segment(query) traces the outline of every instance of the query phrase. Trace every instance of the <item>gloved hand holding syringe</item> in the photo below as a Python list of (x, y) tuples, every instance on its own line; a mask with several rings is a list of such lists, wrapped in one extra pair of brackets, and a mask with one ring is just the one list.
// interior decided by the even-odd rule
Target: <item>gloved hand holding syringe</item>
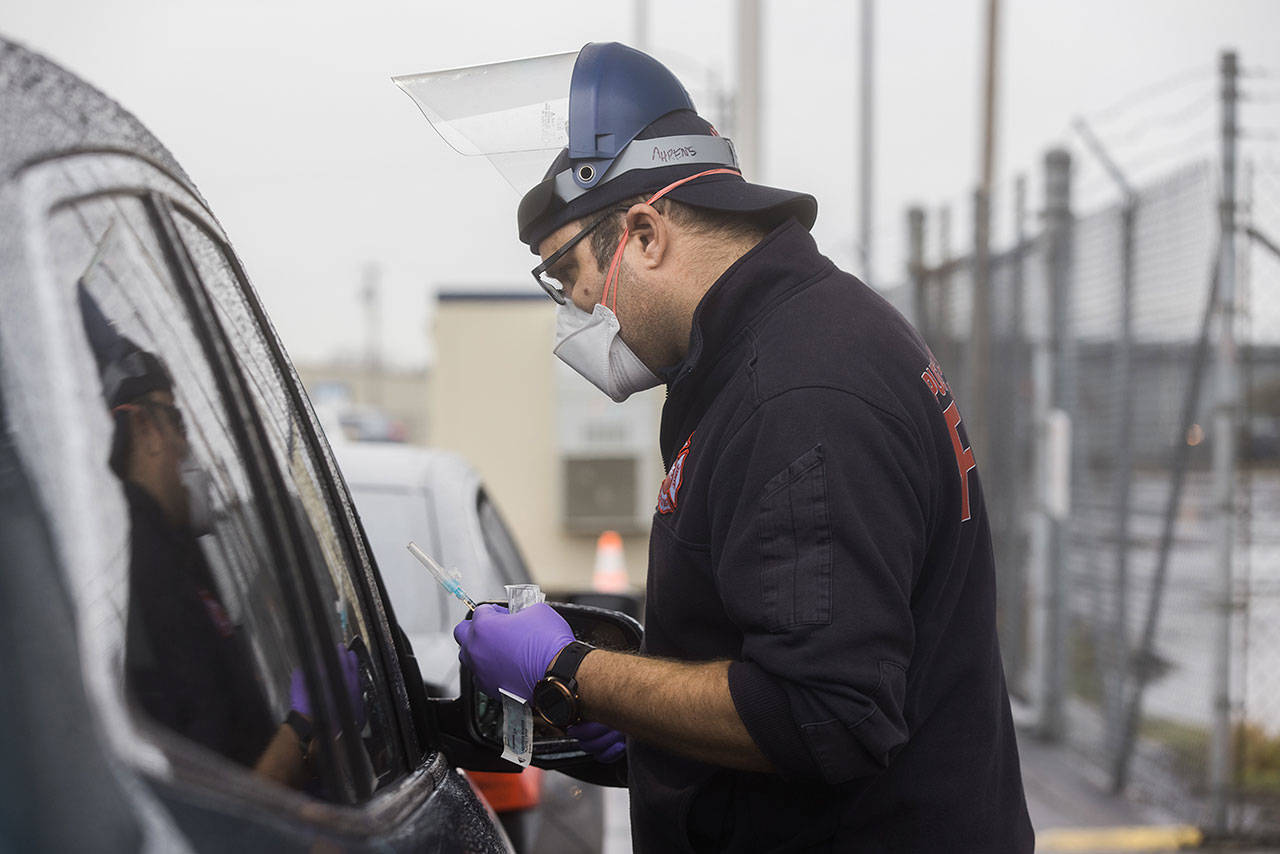
[[(530, 764), (532, 756), (533, 715), (527, 697), (521, 697), (499, 688), (503, 713), (503, 748), (502, 758), (524, 767)], [(429, 571), (445, 590), (464, 603), (474, 615), (477, 604), (463, 589), (456, 575), (448, 572), (414, 543), (410, 542), (407, 548)], [(521, 585), (507, 585), (509, 613), (515, 613), (528, 605), (544, 601), (544, 597), (536, 584)]]

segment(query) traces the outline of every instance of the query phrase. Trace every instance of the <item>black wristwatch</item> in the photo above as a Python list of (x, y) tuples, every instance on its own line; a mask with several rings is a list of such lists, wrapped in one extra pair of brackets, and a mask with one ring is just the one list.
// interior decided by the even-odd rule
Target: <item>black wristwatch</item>
[(296, 710), (291, 709), (284, 722), (294, 731), (298, 739), (301, 752), (305, 758), (314, 735), (314, 726), (312, 722)]
[(580, 641), (573, 641), (563, 648), (547, 671), (545, 675), (534, 687), (533, 696), (534, 707), (542, 718), (549, 724), (563, 730), (581, 720), (578, 687), (576, 673), (584, 657), (596, 647)]

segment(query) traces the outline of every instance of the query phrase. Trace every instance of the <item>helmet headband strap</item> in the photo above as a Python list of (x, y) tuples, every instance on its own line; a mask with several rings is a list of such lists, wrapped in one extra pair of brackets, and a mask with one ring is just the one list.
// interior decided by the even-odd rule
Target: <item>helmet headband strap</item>
[[(613, 256), (600, 301), (616, 314), (616, 278), (620, 263), (623, 249), (629, 237), (629, 226), (624, 226), (623, 233)], [(659, 190), (648, 199), (644, 204), (651, 204), (660, 199), (672, 190), (692, 181), (705, 176), (720, 174), (741, 175), (740, 171), (736, 168), (716, 168), (697, 173), (674, 182)], [(606, 304), (612, 289), (612, 304)]]
[[(725, 137), (703, 135), (681, 135), (635, 140), (607, 166), (607, 172), (594, 186), (598, 188), (619, 176), (637, 169), (650, 169), (683, 164), (692, 164), (738, 168), (738, 162), (732, 142)], [(554, 181), (555, 195), (566, 204), (589, 192), (575, 181), (575, 170), (596, 168), (595, 164), (579, 164), (556, 174)]]

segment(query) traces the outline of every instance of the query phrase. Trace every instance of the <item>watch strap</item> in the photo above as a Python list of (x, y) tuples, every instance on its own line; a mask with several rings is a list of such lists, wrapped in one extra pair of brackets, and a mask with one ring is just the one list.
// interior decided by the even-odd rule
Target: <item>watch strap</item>
[(566, 684), (573, 684), (576, 689), (576, 673), (583, 659), (595, 647), (587, 643), (575, 640), (566, 645), (555, 658), (544, 674), (546, 678), (554, 678)]
[(295, 709), (291, 709), (284, 722), (295, 732), (304, 754), (314, 735), (314, 724)]

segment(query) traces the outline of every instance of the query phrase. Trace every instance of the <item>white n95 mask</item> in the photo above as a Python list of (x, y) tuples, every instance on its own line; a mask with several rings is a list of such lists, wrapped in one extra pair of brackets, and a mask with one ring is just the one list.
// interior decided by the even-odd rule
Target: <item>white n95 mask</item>
[(556, 342), (553, 353), (616, 402), (623, 402), (633, 393), (657, 386), (662, 382), (630, 349), (619, 335), (619, 323), (613, 311), (598, 302), (590, 315), (576, 307), (571, 301), (557, 308)]
[(188, 454), (183, 460), (179, 472), (180, 480), (187, 494), (188, 510), (188, 526), (192, 534), (197, 537), (212, 533), (214, 521), (213, 477), (209, 471), (198, 463), (192, 455)]

